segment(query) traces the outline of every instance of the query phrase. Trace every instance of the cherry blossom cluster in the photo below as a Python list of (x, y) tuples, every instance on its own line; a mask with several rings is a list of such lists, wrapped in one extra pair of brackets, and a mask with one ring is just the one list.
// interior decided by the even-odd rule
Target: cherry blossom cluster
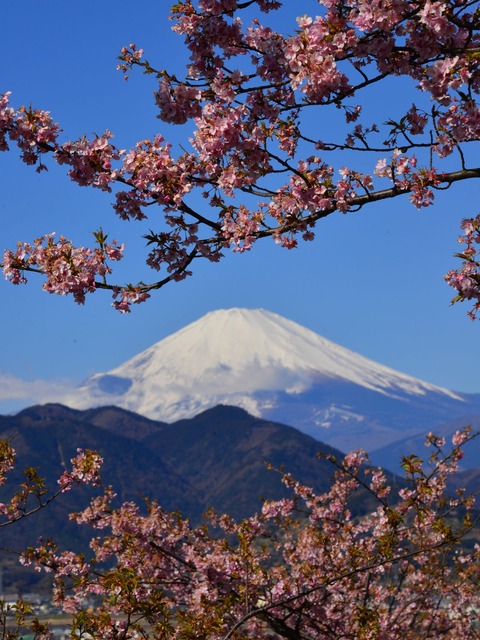
[[(120, 173), (133, 190), (117, 194), (117, 201), (115, 207), (116, 213), (123, 219), (134, 218), (141, 219), (147, 217), (140, 207), (153, 200), (165, 206), (166, 210), (178, 208), (192, 187), (188, 177), (189, 166), (188, 161), (176, 160), (171, 156), (171, 146), (161, 136), (157, 136), (153, 141), (146, 140), (141, 141), (130, 151), (124, 155)], [(137, 206), (131, 204), (137, 198)]]
[[(330, 458), (335, 470), (331, 487), (322, 494), (286, 475), (282, 479), (292, 492), (291, 498), (265, 502), (260, 513), (238, 523), (226, 514), (209, 513), (207, 526), (194, 528), (178, 514), (169, 514), (156, 502), (147, 502), (147, 512), (131, 501), (114, 508), (112, 489), (93, 499), (88, 508), (72, 516), (77, 523), (94, 528), (90, 561), (82, 554), (57, 549), (51, 542), (26, 552), (22, 561), (53, 572), (55, 602), (73, 616), (72, 633), (103, 637), (213, 638), (227, 640), (234, 637), (264, 639), (275, 637), (290, 639), (386, 638), (396, 640), (424, 637), (466, 640), (477, 638), (478, 581), (480, 577), (480, 547), (465, 551), (460, 543), (472, 528), (474, 499), (462, 492), (453, 497), (447, 491), (447, 479), (457, 471), (462, 449), (472, 437), (469, 429), (455, 433), (451, 451), (445, 450), (445, 440), (429, 434), (427, 442), (434, 449), (428, 465), (415, 456), (404, 457), (405, 481), (392, 484), (384, 471), (370, 466), (364, 452), (353, 452), (340, 461)], [(357, 496), (370, 506), (362, 512), (352, 513), (352, 498)], [(87, 600), (98, 603), (92, 609)]]
[[(103, 460), (95, 451), (77, 449), (77, 455), (71, 459), (71, 469), (64, 472), (58, 480), (60, 486), (56, 491), (52, 491), (47, 488), (44, 478), (40, 475), (38, 469), (30, 467), (23, 471), (24, 480), (15, 492), (7, 491), (4, 495), (9, 495), (8, 501), (4, 496), (5, 502), (0, 503), (0, 528), (12, 525), (17, 521), (32, 516), (40, 510), (45, 508), (62, 493), (68, 490), (74, 485), (100, 485), (100, 470)], [(2, 440), (0, 444), (0, 484), (5, 485), (8, 481), (8, 472), (15, 467), (15, 451), (8, 441)]]
[(90, 186), (106, 191), (111, 191), (111, 183), (115, 182), (118, 175), (112, 168), (112, 162), (119, 159), (123, 153), (108, 142), (113, 136), (110, 131), (106, 131), (102, 136), (97, 136), (91, 141), (84, 137), (77, 141), (64, 143), (55, 153), (55, 157), (58, 164), (65, 164), (72, 167), (68, 173), (71, 179), (81, 186)]
[[(319, 220), (334, 213), (352, 213), (382, 199), (408, 195), (416, 208), (432, 205), (436, 191), (462, 181), (480, 177), (480, 166), (468, 163), (472, 144), (480, 139), (480, 115), (476, 97), (480, 89), (478, 16), (470, 3), (454, 0), (399, 0), (389, 3), (378, 0), (320, 0), (317, 15), (308, 15), (309, 3), (298, 5), (299, 18), (282, 32), (268, 24), (270, 12), (281, 11), (284, 3), (271, 0), (184, 0), (171, 7), (172, 28), (184, 41), (189, 59), (184, 78), (153, 66), (134, 42), (121, 49), (119, 68), (127, 75), (137, 67), (157, 82), (154, 98), (160, 121), (183, 126), (188, 134), (178, 154), (161, 134), (138, 142), (130, 151), (115, 147), (109, 131), (92, 139), (59, 142), (60, 130), (46, 111), (10, 107), (8, 92), (0, 96), (0, 150), (7, 150), (11, 141), (19, 146), (22, 160), (43, 170), (48, 153), (57, 163), (67, 166), (70, 178), (80, 185), (115, 192), (114, 212), (124, 220), (153, 219), (145, 263), (161, 275), (149, 284), (121, 286), (100, 274), (102, 287), (112, 291), (119, 311), (147, 298), (151, 291), (190, 275), (193, 258), (221, 259), (223, 250), (249, 251), (258, 239), (268, 237), (286, 248), (297, 247), (299, 239), (311, 240)], [(363, 114), (369, 88), (402, 77), (411, 82), (412, 105), (402, 114), (395, 105), (378, 122), (368, 123)], [(345, 114), (344, 125), (331, 130), (328, 110)], [(253, 17), (252, 8), (259, 8), (261, 17)], [(362, 166), (355, 166), (355, 157), (362, 158)], [(341, 153), (348, 151), (348, 167)], [(84, 285), (85, 294), (96, 288)], [(85, 272), (84, 282), (93, 282)]]
[(113, 294), (114, 302), (111, 304), (114, 308), (122, 313), (131, 313), (131, 304), (138, 304), (146, 300), (151, 296), (146, 292), (141, 290), (137, 287), (130, 286), (119, 289), (114, 289)]
[(408, 156), (401, 153), (400, 150), (396, 150), (392, 155), (390, 162), (385, 159), (378, 160), (374, 173), (380, 177), (389, 177), (400, 191), (410, 193), (410, 201), (418, 208), (425, 207), (431, 205), (434, 199), (433, 188), (439, 185), (441, 181), (435, 169), (431, 168), (421, 168), (417, 171), (417, 159), (415, 155)]
[(138, 64), (141, 60), (144, 54), (144, 49), (137, 49), (135, 43), (130, 43), (128, 46), (122, 47), (119, 57), (120, 63), (116, 68), (123, 71), (125, 79), (128, 79), (128, 72), (132, 67), (133, 65)]
[(13, 123), (13, 119), (15, 114), (14, 109), (8, 106), (9, 102), (9, 97), (12, 92), (8, 92), (1, 96), (0, 101), (0, 150), (4, 151), (8, 150), (7, 136), (7, 132), (11, 129)]
[(0, 485), (4, 485), (7, 480), (7, 475), (9, 471), (11, 471), (14, 466), (15, 462), (15, 450), (9, 442), (2, 440), (0, 443)]
[(466, 301), (474, 301), (473, 308), (467, 313), (471, 318), (475, 319), (480, 308), (480, 251), (477, 247), (480, 243), (480, 214), (474, 218), (466, 219), (462, 222), (463, 235), (458, 238), (458, 242), (466, 246), (461, 253), (456, 254), (462, 261), (461, 267), (455, 270), (451, 270), (445, 275), (445, 279), (449, 285), (456, 289), (457, 295), (451, 302)]
[(6, 278), (14, 284), (26, 283), (25, 271), (37, 271), (47, 277), (43, 287), (45, 291), (62, 295), (72, 294), (76, 302), (81, 303), (85, 301), (86, 293), (95, 291), (98, 285), (96, 281), (97, 276), (103, 278), (111, 271), (107, 261), (119, 261), (123, 255), (123, 246), (114, 241), (110, 245), (103, 242), (94, 250), (86, 248), (75, 248), (70, 241), (62, 237), (55, 243), (55, 234), (50, 234), (34, 240), (33, 244), (19, 243), (15, 252), (6, 249), (3, 258), (3, 270)]
[(91, 450), (83, 450), (78, 447), (76, 456), (71, 459), (71, 470), (67, 470), (58, 478), (58, 483), (61, 487), (61, 491), (70, 490), (73, 484), (83, 484), (100, 485), (100, 470), (103, 463), (103, 459), (98, 453)]
[[(21, 151), (21, 158), (27, 165), (36, 165), (41, 155), (51, 151), (60, 132), (58, 124), (54, 123), (49, 112), (22, 107), (16, 111), (8, 106), (11, 93), (7, 92), (0, 96), (0, 151), (5, 151), (9, 149), (7, 137), (16, 144)], [(44, 166), (40, 163), (36, 170), (41, 170)]]
[(185, 124), (190, 118), (200, 116), (202, 111), (199, 102), (201, 94), (198, 88), (194, 86), (192, 87), (181, 84), (173, 85), (165, 79), (159, 83), (158, 89), (155, 93), (155, 102), (159, 109), (159, 117), (163, 120), (175, 124)]

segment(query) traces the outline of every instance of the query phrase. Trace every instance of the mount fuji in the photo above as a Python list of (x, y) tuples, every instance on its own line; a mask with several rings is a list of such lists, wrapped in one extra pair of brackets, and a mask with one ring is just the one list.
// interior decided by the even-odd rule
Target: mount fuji
[(480, 394), (455, 393), (401, 373), (352, 352), (289, 320), (268, 311), (233, 308), (212, 312), (159, 342), (112, 370), (91, 376), (64, 402), (72, 408), (83, 409), (107, 405), (115, 405), (155, 420), (171, 422), (190, 417), (219, 404), (241, 407), (253, 415), (292, 426), (343, 451), (361, 447), (371, 452), (408, 436), (426, 432), (441, 423), (480, 414)]

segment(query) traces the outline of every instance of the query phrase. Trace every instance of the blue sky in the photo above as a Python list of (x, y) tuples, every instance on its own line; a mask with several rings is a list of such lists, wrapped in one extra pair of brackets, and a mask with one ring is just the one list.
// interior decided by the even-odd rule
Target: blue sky
[[(70, 299), (43, 293), (40, 278), (31, 275), (29, 285), (15, 287), (1, 279), (0, 412), (12, 411), (38, 400), (48, 400), (51, 385), (78, 383), (93, 372), (106, 371), (211, 310), (235, 306), (267, 309), (300, 323), (338, 343), (382, 363), (435, 384), (459, 391), (480, 392), (478, 369), (480, 326), (466, 317), (467, 307), (449, 305), (452, 292), (441, 278), (454, 265), (461, 218), (477, 213), (476, 183), (459, 185), (438, 196), (434, 206), (418, 212), (405, 198), (377, 205), (358, 214), (332, 216), (317, 227), (317, 240), (291, 252), (278, 248), (273, 242), (262, 241), (249, 254), (231, 254), (219, 264), (197, 266), (195, 276), (182, 283), (169, 285), (130, 315), (120, 315), (110, 307), (110, 293), (98, 292), (81, 308)], [(125, 148), (160, 131), (176, 145), (185, 138), (185, 131), (172, 131), (155, 117), (152, 79), (134, 73), (127, 83), (116, 69), (119, 48), (132, 41), (146, 50), (148, 59), (158, 67), (182, 69), (184, 51), (181, 39), (171, 32), (167, 16), (168, 2), (144, 1), (137, 10), (124, 0), (74, 3), (56, 0), (43, 3), (27, 0), (20, 6), (8, 2), (2, 10), (3, 48), (0, 63), (0, 92), (11, 90), (13, 105), (29, 104), (50, 110), (64, 131), (64, 140), (111, 129), (118, 147)], [(116, 220), (111, 207), (112, 195), (78, 187), (69, 180), (64, 169), (49, 162), (49, 172), (39, 175), (21, 163), (15, 150), (0, 155), (0, 248), (13, 248), (17, 240), (29, 241), (51, 231), (64, 234), (78, 244), (90, 243), (90, 232), (100, 227), (127, 244), (127, 258), (117, 277), (122, 281), (136, 281), (145, 274), (137, 269), (143, 247), (137, 225)], [(401, 99), (411, 99), (392, 85), (391, 92), (376, 94), (372, 104), (386, 119)], [(305, 1), (305, 11), (315, 12), (315, 1)]]

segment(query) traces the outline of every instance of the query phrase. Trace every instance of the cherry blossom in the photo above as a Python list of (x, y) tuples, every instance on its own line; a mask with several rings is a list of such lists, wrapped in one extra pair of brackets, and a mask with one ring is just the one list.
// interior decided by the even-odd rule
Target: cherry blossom
[(469, 315), (472, 319), (476, 318), (478, 312), (480, 308), (480, 266), (479, 251), (476, 247), (480, 242), (480, 214), (474, 218), (466, 219), (462, 223), (464, 234), (458, 238), (458, 242), (465, 245), (464, 250), (456, 255), (463, 261), (460, 269), (449, 271), (445, 276), (446, 282), (457, 291), (457, 295), (451, 302), (466, 301), (474, 301), (473, 308), (469, 311)]
[[(217, 639), (282, 637), (291, 639), (386, 638), (390, 640), (425, 637), (465, 640), (478, 637), (477, 621), (480, 548), (462, 549), (461, 541), (473, 528), (473, 498), (462, 492), (453, 497), (447, 491), (447, 478), (458, 471), (459, 453), (472, 437), (469, 429), (454, 434), (452, 450), (446, 450), (444, 440), (430, 433), (427, 439), (433, 450), (428, 465), (415, 456), (404, 457), (404, 483), (392, 482), (383, 471), (370, 466), (364, 452), (352, 452), (341, 462), (331, 457), (334, 473), (332, 485), (325, 493), (318, 493), (286, 474), (282, 480), (291, 490), (292, 498), (265, 502), (261, 512), (238, 523), (226, 514), (208, 513), (208, 526), (193, 527), (179, 515), (167, 513), (157, 502), (147, 502), (145, 511), (133, 502), (113, 507), (114, 494), (109, 487), (84, 510), (71, 516), (79, 524), (92, 527), (91, 558), (71, 551), (61, 551), (51, 541), (25, 553), (22, 561), (53, 573), (55, 603), (73, 616), (72, 633), (87, 633), (94, 637), (159, 637), (166, 638), (205, 637)], [(361, 513), (352, 514), (352, 498), (358, 494), (370, 506)]]
[[(99, 288), (108, 289), (114, 294), (114, 307), (121, 311), (148, 298), (152, 292), (193, 273), (196, 259), (220, 260), (227, 250), (250, 251), (259, 239), (270, 238), (289, 250), (312, 238), (321, 219), (337, 213), (353, 215), (375, 201), (406, 196), (418, 209), (433, 205), (437, 191), (480, 176), (480, 168), (469, 151), (479, 139), (479, 19), (471, 4), (454, 0), (436, 1), (322, 0), (313, 14), (309, 3), (298, 4), (298, 20), (277, 30), (270, 21), (271, 14), (282, 10), (283, 3), (271, 0), (184, 0), (171, 8), (172, 29), (184, 43), (189, 59), (183, 78), (148, 60), (146, 51), (133, 42), (121, 49), (118, 67), (127, 76), (137, 69), (156, 79), (154, 98), (160, 121), (184, 127), (185, 141), (176, 152), (161, 133), (126, 150), (114, 145), (112, 133), (61, 141), (62, 132), (47, 110), (12, 106), (12, 97), (6, 87), (0, 98), (0, 151), (19, 147), (21, 160), (41, 171), (52, 161), (64, 165), (70, 178), (78, 184), (114, 193), (113, 211), (124, 220), (151, 220), (151, 232), (147, 237), (146, 264), (158, 273), (150, 283), (115, 283), (111, 270), (95, 273), (92, 258), (96, 250), (76, 246), (73, 239), (68, 241), (76, 255), (77, 301), (83, 303), (85, 296)], [(412, 102), (403, 114), (393, 102), (378, 122), (368, 122), (364, 114), (369, 88), (402, 78), (410, 81)], [(24, 282), (26, 272), (40, 270), (52, 283), (45, 290), (61, 293), (73, 291), (71, 270), (65, 269), (66, 286), (60, 286), (61, 270), (53, 277), (27, 260), (19, 269), (17, 252), (7, 251), (2, 265), (7, 278), (14, 283)], [(469, 297), (474, 279), (467, 268), (455, 281)], [(344, 113), (345, 123), (335, 130), (325, 125), (329, 111)]]
[(82, 484), (89, 484), (98, 485), (100, 482), (100, 468), (103, 462), (102, 457), (97, 453), (90, 450), (83, 450), (78, 448), (76, 457), (71, 460), (72, 469), (63, 473), (58, 480), (58, 484), (62, 487), (62, 491), (69, 490), (73, 483)]
[(72, 294), (76, 302), (83, 303), (87, 292), (93, 292), (102, 284), (96, 281), (97, 275), (104, 279), (111, 271), (107, 261), (119, 261), (123, 255), (123, 245), (119, 245), (116, 241), (110, 244), (106, 244), (106, 236), (100, 231), (95, 234), (100, 246), (93, 250), (85, 248), (76, 248), (65, 238), (61, 237), (57, 243), (54, 239), (55, 234), (51, 234), (35, 240), (33, 244), (19, 243), (15, 252), (8, 250), (4, 252), (3, 268), (5, 276), (14, 284), (26, 283), (25, 271), (36, 271), (45, 275), (47, 279), (43, 286), (44, 291), (63, 295)]

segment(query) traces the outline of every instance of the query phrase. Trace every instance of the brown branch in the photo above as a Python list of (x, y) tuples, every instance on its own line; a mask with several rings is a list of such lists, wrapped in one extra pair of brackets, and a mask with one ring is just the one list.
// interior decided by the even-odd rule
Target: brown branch
[[(314, 226), (316, 222), (338, 211), (338, 203), (334, 200), (329, 207), (295, 219), (281, 226), (264, 228), (256, 234), (257, 239), (296, 231), (299, 226)], [(401, 188), (395, 185), (390, 188), (366, 193), (352, 197), (348, 202), (349, 212), (358, 211), (368, 204), (382, 201), (406, 194), (411, 193), (414, 188)], [(200, 256), (200, 251), (195, 247), (178, 268), (161, 280), (149, 284), (141, 283), (136, 289), (141, 293), (146, 293), (150, 291), (160, 289), (170, 282), (174, 281), (181, 277), (195, 258)], [(466, 169), (438, 174), (439, 184), (430, 184), (433, 189), (447, 189), (454, 183), (476, 178), (480, 178), (480, 167), (478, 168)], [(194, 217), (200, 223), (217, 231), (218, 235), (200, 241), (205, 245), (220, 247), (224, 241), (220, 231), (220, 225), (198, 214), (187, 205), (182, 203), (182, 211)], [(99, 289), (113, 290), (126, 288), (122, 286), (96, 281), (94, 286)], [(40, 270), (23, 265), (20, 268), (27, 272), (42, 273)], [(0, 269), (4, 265), (0, 263)]]
[[(275, 228), (259, 232), (258, 237), (266, 237), (271, 236), (277, 233), (287, 233), (296, 229), (300, 225), (312, 225), (319, 220), (328, 216), (337, 211), (337, 203), (334, 201), (329, 207), (297, 219), (280, 227)], [(377, 202), (413, 192), (411, 188), (406, 188), (402, 189), (397, 186), (391, 188), (352, 197), (348, 202), (350, 209), (355, 207), (357, 211), (367, 204)], [(480, 178), (480, 168), (464, 169), (438, 175), (440, 182), (446, 188), (456, 182), (476, 178)]]

